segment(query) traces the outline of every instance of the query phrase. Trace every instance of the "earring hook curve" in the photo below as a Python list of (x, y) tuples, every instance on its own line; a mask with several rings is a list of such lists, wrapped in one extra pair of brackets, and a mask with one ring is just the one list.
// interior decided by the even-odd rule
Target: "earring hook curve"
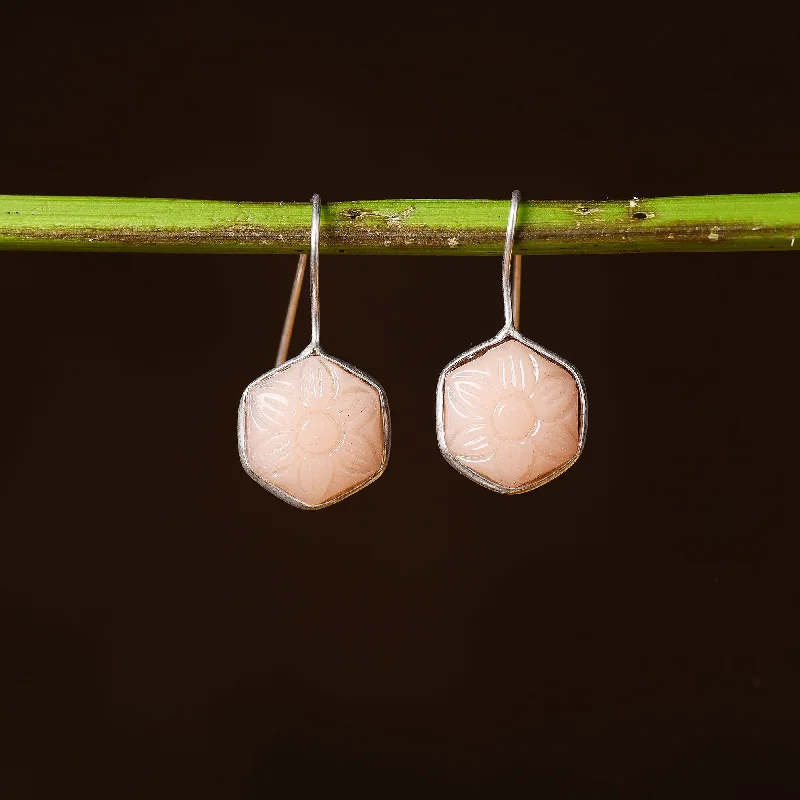
[(319, 239), (320, 217), (320, 196), (316, 194), (311, 197), (312, 207), (312, 216), (310, 256), (304, 253), (299, 256), (294, 280), (288, 305), (276, 360), (276, 366), (283, 364), (286, 360), (292, 334), (305, 271), (307, 264), (311, 261), (310, 278), (311, 310), (311, 321), (312, 331), (311, 342), (307, 349), (311, 352), (319, 352), (320, 311), (319, 306)]
[(319, 289), (319, 247), (321, 202), (319, 194), (314, 194), (311, 199), (312, 209), (311, 241), (309, 263), (311, 311), (311, 341), (310, 348), (312, 352), (318, 352), (320, 348), (320, 312)]
[(511, 270), (513, 246), (516, 229), (516, 221), (521, 195), (519, 190), (513, 190), (511, 199), (503, 258), (502, 271), (502, 283), (505, 323), (504, 329), (509, 330), (516, 329), (514, 318), (512, 298)]

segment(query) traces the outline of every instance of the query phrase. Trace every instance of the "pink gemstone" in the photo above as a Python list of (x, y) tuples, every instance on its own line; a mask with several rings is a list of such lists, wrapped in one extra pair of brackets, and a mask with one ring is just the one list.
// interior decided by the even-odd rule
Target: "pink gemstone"
[(312, 355), (275, 371), (248, 387), (244, 399), (244, 453), (248, 467), (263, 483), (281, 490), (305, 507), (317, 507), (348, 493), (371, 481), (385, 467), (384, 440), (384, 414), (378, 389), (325, 356)]
[(445, 444), (449, 453), (457, 462), (500, 487), (512, 489), (535, 483), (572, 462), (580, 451), (580, 393), (576, 378), (565, 368), (513, 338), (453, 368), (444, 377), (443, 418)]

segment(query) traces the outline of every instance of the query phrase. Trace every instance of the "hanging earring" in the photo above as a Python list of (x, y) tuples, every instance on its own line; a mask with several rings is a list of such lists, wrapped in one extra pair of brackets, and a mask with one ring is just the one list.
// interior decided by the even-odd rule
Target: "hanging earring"
[[(555, 478), (575, 463), (584, 448), (587, 426), (587, 404), (585, 388), (579, 373), (566, 361), (520, 334), (512, 307), (511, 272), (512, 252), (520, 194), (516, 190), (512, 196), (503, 260), (502, 283), (505, 317), (505, 325), (496, 336), (464, 353), (449, 363), (441, 373), (437, 386), (436, 421), (438, 444), (445, 459), (462, 474), (485, 487), (504, 494), (515, 494), (532, 490)], [(520, 263), (517, 259), (515, 274), (516, 294), (521, 276)]]
[(302, 279), (303, 258), (299, 263), (276, 367), (253, 381), (244, 391), (239, 407), (238, 438), (240, 460), (246, 473), (267, 490), (294, 506), (305, 509), (324, 508), (349, 496), (378, 478), (385, 470), (389, 455), (390, 423), (388, 404), (384, 391), (376, 381), (353, 366), (327, 355), (320, 347), (319, 264), (320, 197), (315, 194), (312, 199), (311, 249), (309, 258), (312, 335), (310, 344), (297, 356), (284, 362)]

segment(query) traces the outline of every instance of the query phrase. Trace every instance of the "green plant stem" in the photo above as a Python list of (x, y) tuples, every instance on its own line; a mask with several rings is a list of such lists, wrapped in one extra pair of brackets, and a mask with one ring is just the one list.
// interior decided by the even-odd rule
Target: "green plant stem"
[[(191, 200), (26, 196), (0, 196), (0, 249), (201, 253), (295, 253), (309, 250), (310, 203), (257, 203)], [(546, 254), (758, 250), (800, 250), (800, 193), (698, 196), (613, 201), (528, 201), (520, 205), (515, 252), (522, 254)], [(412, 255), (497, 255), (502, 252), (509, 204), (507, 200), (383, 200), (330, 203), (322, 207), (321, 252), (325, 254)]]

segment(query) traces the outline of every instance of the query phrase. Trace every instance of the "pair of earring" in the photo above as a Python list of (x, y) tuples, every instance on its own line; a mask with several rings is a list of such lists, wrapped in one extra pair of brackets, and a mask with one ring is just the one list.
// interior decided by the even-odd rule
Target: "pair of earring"
[[(300, 259), (276, 366), (252, 382), (242, 394), (238, 420), (239, 453), (243, 469), (261, 486), (294, 506), (305, 509), (325, 508), (368, 486), (384, 472), (389, 458), (391, 430), (388, 401), (380, 384), (359, 369), (325, 353), (320, 346), (319, 273), (320, 197), (315, 194), (312, 200), (310, 273), (312, 342), (297, 357), (284, 361), (307, 258)], [(438, 443), (444, 458), (459, 472), (482, 486), (504, 494), (517, 494), (537, 488), (561, 474), (577, 460), (584, 448), (587, 426), (587, 404), (584, 384), (578, 372), (566, 361), (519, 334), (514, 316), (511, 275), (512, 252), (520, 194), (513, 192), (503, 259), (502, 283), (506, 323), (496, 336), (453, 359), (441, 373), (436, 392), (436, 427)]]

